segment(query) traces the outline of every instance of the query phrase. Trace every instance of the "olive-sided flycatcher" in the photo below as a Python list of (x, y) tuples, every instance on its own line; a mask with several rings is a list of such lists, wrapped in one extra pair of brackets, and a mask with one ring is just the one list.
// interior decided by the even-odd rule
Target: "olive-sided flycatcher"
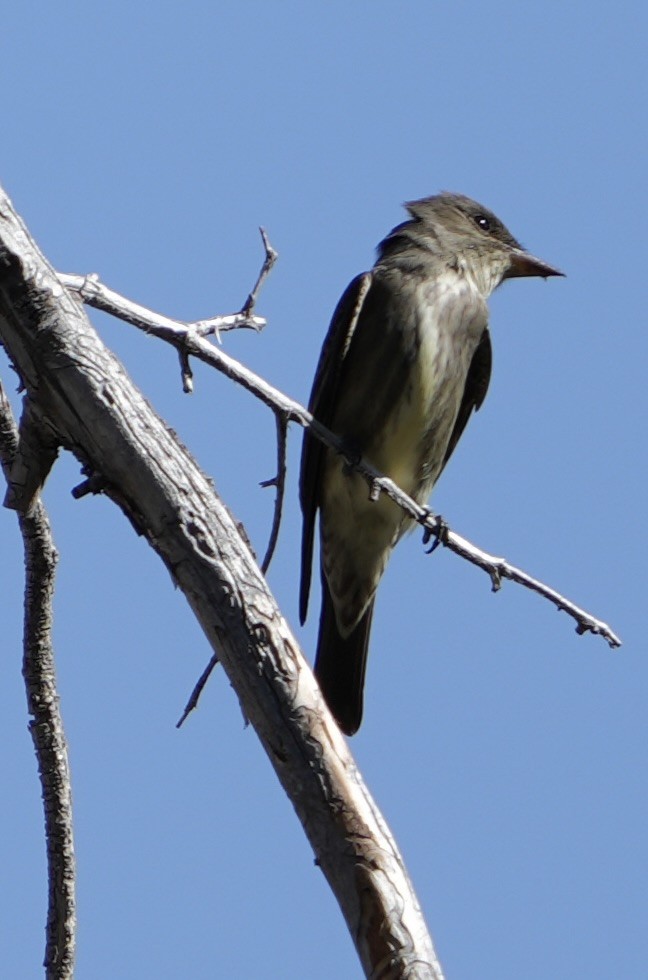
[[(410, 218), (392, 230), (380, 244), (374, 269), (353, 279), (335, 310), (319, 360), (309, 405), (314, 417), (423, 506), (474, 410), (479, 409), (487, 392), (491, 369), (487, 298), (504, 279), (525, 276), (553, 277), (562, 273), (526, 252), (493, 213), (465, 196), (446, 193), (406, 204)], [(372, 502), (366, 479), (349, 469), (344, 459), (305, 432), (301, 462), (300, 495), (303, 518), (300, 617), (303, 624), (307, 613), (316, 515), (319, 510), (321, 554), (322, 603), (315, 673), (324, 696), (342, 731), (352, 735), (361, 724), (364, 678), (375, 593), (393, 548), (413, 523), (385, 494)]]

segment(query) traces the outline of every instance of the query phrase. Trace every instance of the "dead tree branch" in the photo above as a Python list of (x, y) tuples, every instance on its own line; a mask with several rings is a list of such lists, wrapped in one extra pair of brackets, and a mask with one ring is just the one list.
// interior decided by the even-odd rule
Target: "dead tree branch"
[(277, 434), (277, 473), (275, 477), (261, 483), (262, 487), (276, 486), (276, 493), (273, 520), (267, 548), (261, 567), (262, 573), (266, 574), (272, 559), (278, 539), (285, 492), (285, 484), (287, 471), (286, 462), (288, 419), (281, 413), (276, 411), (275, 415)]
[(189, 715), (197, 706), (203, 691), (211, 674), (217, 665), (219, 659), (217, 654), (213, 654), (209, 662), (196, 683), (188, 700), (180, 718), (176, 724), (176, 728), (180, 729)]
[[(76, 878), (73, 831), (70, 768), (57, 688), (51, 634), (54, 581), (57, 556), (44, 506), (38, 500), (29, 515), (19, 515), (18, 519), (23, 540), (25, 565), (25, 598), (23, 652), (23, 672), (30, 718), (29, 727), (36, 754), (43, 798), (48, 869), (48, 906), (44, 963), (48, 980), (65, 980), (73, 975), (76, 935), (75, 882)], [(0, 383), (0, 462), (5, 475), (9, 474), (18, 449), (18, 433), (8, 400)]]
[[(347, 746), (324, 703), (311, 672), (229, 510), (183, 446), (136, 389), (115, 357), (105, 348), (87, 320), (80, 302), (65, 288), (33, 244), (5, 195), (0, 195), (0, 337), (55, 442), (75, 453), (89, 475), (97, 475), (104, 493), (118, 505), (162, 559), (199, 620), (304, 827), (317, 859), (342, 909), (367, 977), (384, 980), (443, 977), (417, 900), (393, 838), (361, 778)], [(9, 474), (14, 506), (27, 504), (14, 465)], [(194, 330), (191, 343), (205, 343)]]
[[(58, 277), (67, 288), (75, 289), (89, 305), (99, 308), (174, 346), (187, 358), (193, 356), (216, 369), (244, 387), (285, 420), (294, 421), (308, 429), (325, 444), (344, 456), (349, 467), (361, 473), (367, 481), (372, 500), (384, 492), (430, 535), (437, 537), (449, 550), (485, 571), (490, 577), (493, 591), (498, 591), (503, 579), (508, 579), (535, 592), (569, 615), (576, 622), (576, 631), (580, 634), (588, 632), (602, 636), (612, 648), (620, 647), (621, 640), (608, 624), (586, 611), (557, 591), (504, 559), (488, 553), (452, 530), (428, 508), (419, 505), (392, 481), (385, 477), (370, 464), (349, 450), (344, 441), (319, 423), (306, 409), (198, 334), (193, 324), (182, 324), (146, 310), (100, 284), (96, 277), (84, 277), (62, 274)], [(83, 289), (78, 288), (79, 283), (86, 283)]]

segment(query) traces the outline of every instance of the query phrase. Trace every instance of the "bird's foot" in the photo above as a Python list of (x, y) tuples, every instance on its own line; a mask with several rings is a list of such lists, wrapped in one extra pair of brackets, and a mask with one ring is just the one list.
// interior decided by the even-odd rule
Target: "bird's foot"
[(444, 546), (447, 542), (449, 531), (449, 527), (441, 515), (435, 515), (434, 520), (435, 524), (434, 528), (428, 527), (424, 527), (423, 540), (424, 547), (429, 543), (431, 538), (435, 538), (430, 547), (426, 549), (426, 554), (432, 554), (440, 544)]

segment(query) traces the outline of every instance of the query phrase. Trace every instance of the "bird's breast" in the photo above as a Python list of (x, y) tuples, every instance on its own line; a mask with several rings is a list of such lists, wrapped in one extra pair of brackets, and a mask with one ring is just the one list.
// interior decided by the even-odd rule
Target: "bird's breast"
[(421, 501), (426, 499), (440, 471), (462, 399), (469, 367), (487, 321), (487, 312), (484, 300), (466, 281), (454, 275), (421, 285), (425, 292), (417, 306), (418, 314), (409, 326), (403, 325), (400, 329), (415, 331), (415, 337), (404, 341), (403, 350), (408, 352), (413, 342), (415, 353), (403, 375), (403, 390), (387, 411), (381, 433), (377, 431), (366, 453), (376, 467), (389, 476), (408, 493)]

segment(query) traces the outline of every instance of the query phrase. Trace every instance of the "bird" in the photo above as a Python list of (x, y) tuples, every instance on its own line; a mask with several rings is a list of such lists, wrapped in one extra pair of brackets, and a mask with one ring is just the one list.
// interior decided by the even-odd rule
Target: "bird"
[[(309, 402), (311, 415), (343, 440), (349, 457), (363, 458), (423, 507), (472, 415), (483, 404), (490, 381), (492, 357), (487, 298), (507, 278), (560, 276), (564, 273), (527, 252), (492, 212), (467, 196), (445, 192), (404, 204), (409, 216), (379, 243), (374, 267), (351, 281), (335, 309), (318, 362)], [(307, 618), (316, 526), (319, 522), (322, 601), (314, 672), (324, 698), (341, 731), (351, 736), (360, 728), (369, 638), (377, 587), (395, 545), (415, 523), (384, 493), (372, 500), (367, 480), (351, 468), (344, 456), (325, 446), (306, 428), (303, 439), (299, 486), (303, 519), (299, 611), (302, 626)]]

